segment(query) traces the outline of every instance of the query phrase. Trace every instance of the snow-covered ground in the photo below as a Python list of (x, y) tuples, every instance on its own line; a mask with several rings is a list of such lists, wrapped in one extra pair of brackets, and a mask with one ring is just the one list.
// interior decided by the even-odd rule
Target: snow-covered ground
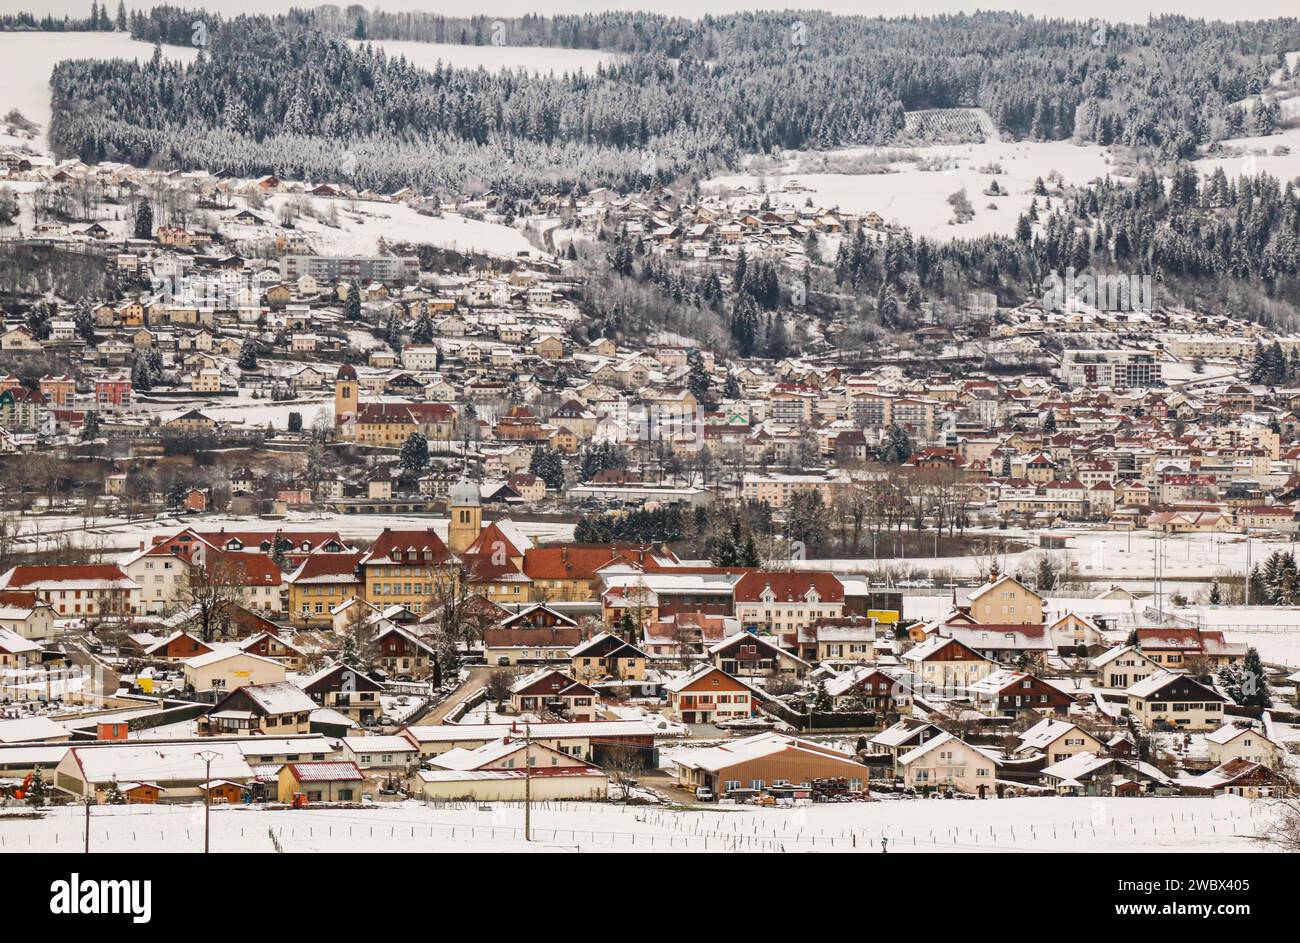
[[(20, 535), (18, 541), (24, 548), (38, 549), (65, 535), (74, 546), (88, 546), (103, 554), (106, 563), (119, 560), (137, 548), (140, 542), (148, 543), (155, 537), (173, 534), (185, 526), (207, 531), (224, 529), (263, 531), (276, 528), (315, 531), (337, 531), (349, 538), (371, 540), (386, 528), (401, 529), (432, 527), (445, 539), (447, 519), (412, 515), (346, 514), (290, 511), (283, 519), (266, 519), (254, 516), (215, 514), (198, 516), (171, 514), (155, 519), (126, 520), (120, 517), (98, 517), (88, 525), (80, 516), (49, 515), (12, 518), (7, 522)], [(569, 541), (573, 539), (574, 525), (550, 522), (516, 522), (523, 532), (540, 542)]]
[[(271, 831), (285, 852), (594, 851), (636, 852), (779, 851), (880, 853), (882, 837), (891, 852), (1051, 851), (1094, 852), (1152, 851), (1187, 852), (1261, 850), (1255, 837), (1269, 814), (1267, 805), (1234, 797), (1110, 799), (1028, 798), (976, 801), (914, 799), (822, 805), (790, 809), (742, 807), (693, 811), (596, 803), (534, 803), (532, 844), (522, 840), (523, 812), (519, 804), (425, 806), (412, 801), (361, 809), (270, 811), (255, 807), (213, 808), (211, 822), (212, 849), (218, 852), (273, 851)], [(91, 849), (105, 851), (200, 851), (203, 843), (203, 808), (196, 805), (98, 807), (92, 811)], [(84, 839), (82, 808), (51, 809), (42, 820), (0, 818), (0, 852), (45, 852), (81, 849)]]
[[(1194, 162), (1198, 173), (1209, 175), (1221, 166), (1230, 181), (1242, 175), (1253, 176), (1263, 172), (1284, 181), (1294, 181), (1300, 177), (1300, 127), (1286, 129), (1277, 134), (1230, 139), (1222, 142), (1223, 155), (1205, 157)], [(1300, 99), (1289, 99), (1284, 106), (1300, 105)]]
[[(1241, 575), (1246, 569), (1248, 554), (1251, 563), (1261, 563), (1273, 550), (1292, 551), (1296, 546), (1278, 535), (1252, 534), (1248, 552), (1246, 537), (1240, 533), (1163, 535), (1147, 531), (1121, 532), (1093, 527), (1069, 526), (1050, 528), (1051, 535), (1068, 537), (1067, 549), (1047, 551), (1035, 546), (998, 557), (1003, 569), (1012, 571), (1044, 552), (1065, 563), (1074, 575), (1110, 579), (1129, 588), (1151, 587), (1156, 544), (1162, 544), (1163, 573), (1166, 577), (1203, 578), (1207, 586), (1218, 573)], [(973, 556), (891, 556), (889, 540), (882, 538), (877, 546), (878, 554), (853, 561), (804, 560), (791, 562), (791, 567), (805, 569), (831, 568), (841, 572), (880, 570), (888, 566), (955, 573), (960, 578), (976, 577), (989, 559)], [(1016, 528), (984, 530), (967, 528), (966, 536), (982, 535), (1036, 544), (1043, 530), (1027, 531)]]
[[(429, 244), (452, 250), (471, 251), (512, 258), (521, 252), (530, 252), (534, 257), (544, 256), (528, 241), (520, 230), (500, 222), (482, 221), (449, 212), (437, 217), (422, 215), (406, 204), (393, 204), (293, 194), (278, 194), (267, 200), (266, 213), (274, 217), (287, 202), (303, 201), (307, 202), (322, 219), (301, 217), (294, 223), (307, 237), (317, 254), (375, 254), (380, 237), (389, 244), (404, 243)], [(226, 236), (254, 238), (263, 234), (257, 229), (241, 232), (224, 225), (221, 229)], [(338, 227), (324, 223), (332, 213), (337, 216)]]
[[(897, 172), (880, 174), (798, 173), (790, 163), (781, 174), (745, 174), (714, 177), (703, 188), (746, 186), (753, 188), (765, 183), (770, 191), (779, 191), (793, 179), (800, 187), (788, 193), (773, 193), (773, 202), (801, 208), (809, 197), (815, 205), (855, 213), (878, 212), (886, 221), (908, 227), (916, 234), (942, 240), (1013, 233), (1018, 216), (1030, 206), (1035, 178), (1047, 179), (1054, 169), (1068, 184), (1081, 184), (1113, 172), (1102, 147), (1076, 145), (1069, 142), (988, 142), (980, 144), (936, 145), (911, 148), (852, 148), (830, 151), (824, 156), (833, 159), (908, 151), (938, 170), (920, 170), (915, 162), (899, 161), (890, 165)], [(947, 197), (964, 188), (976, 215), (964, 224), (948, 225), (953, 213)], [(989, 197), (982, 192), (994, 180), (1008, 194)], [(997, 163), (1004, 173), (993, 175), (979, 172), (981, 167)], [(1039, 209), (1046, 209), (1047, 199), (1038, 197)]]
[[(32, 146), (39, 151), (46, 150), (45, 136), (52, 115), (50, 98), (49, 79), (55, 63), (69, 59), (116, 58), (146, 60), (152, 56), (152, 44), (132, 40), (126, 33), (82, 32), (0, 32), (0, 117), (14, 107), (42, 128)], [(165, 46), (162, 54), (170, 60), (192, 62), (197, 56), (197, 48)]]
[[(482, 67), (491, 73), (504, 69), (522, 69), (535, 73), (574, 73), (581, 69), (591, 75), (599, 65), (622, 58), (617, 54), (597, 50), (534, 46), (443, 44), (393, 40), (369, 40), (370, 44), (382, 50), (391, 58), (402, 56), (412, 65), (429, 71), (438, 66), (475, 69)], [(352, 41), (355, 46), (362, 43)]]

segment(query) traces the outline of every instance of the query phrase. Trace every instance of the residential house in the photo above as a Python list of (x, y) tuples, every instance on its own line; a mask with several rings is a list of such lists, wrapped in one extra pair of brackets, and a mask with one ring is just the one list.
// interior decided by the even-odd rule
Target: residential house
[(1146, 726), (1194, 730), (1215, 730), (1223, 724), (1223, 708), (1227, 699), (1211, 688), (1183, 673), (1164, 671), (1152, 675), (1132, 685), (1124, 691), (1130, 714)]
[(756, 692), (752, 687), (711, 664), (704, 664), (665, 684), (668, 701), (668, 713), (687, 724), (711, 724), (750, 717), (755, 713), (754, 699)]

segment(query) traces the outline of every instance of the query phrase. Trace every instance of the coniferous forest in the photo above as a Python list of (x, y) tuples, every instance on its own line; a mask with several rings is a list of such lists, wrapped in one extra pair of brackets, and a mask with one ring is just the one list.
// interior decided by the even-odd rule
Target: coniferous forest
[(353, 38), (403, 38), (475, 43), (488, 42), (495, 21), (416, 14), (367, 14), (348, 21), (335, 10), (231, 19), (163, 6), (129, 16), (129, 29), (139, 40), (190, 45), (196, 18), (204, 21), (208, 44), (190, 67), (165, 60), (61, 62), (52, 78), (56, 119), (50, 138), (62, 156), (206, 168), (242, 175), (270, 172), (308, 179), (345, 179), (360, 187), (478, 188), (516, 195), (598, 185), (632, 189), (660, 179), (714, 172), (753, 152), (895, 142), (909, 110), (983, 106), (1005, 136), (1042, 140), (1070, 138), (1148, 148), (1160, 160), (1186, 159), (1202, 147), (1274, 119), (1267, 108), (1249, 112), (1234, 104), (1265, 88), (1285, 49), (1300, 46), (1300, 21), (1222, 24), (1167, 17), (1139, 26), (1115, 25), (1100, 46), (1086, 24), (995, 13), (906, 20), (758, 13), (689, 21), (636, 13), (509, 20), (503, 25), (510, 44), (553, 44), (621, 53), (591, 73), (559, 74), (441, 68), (426, 72)]

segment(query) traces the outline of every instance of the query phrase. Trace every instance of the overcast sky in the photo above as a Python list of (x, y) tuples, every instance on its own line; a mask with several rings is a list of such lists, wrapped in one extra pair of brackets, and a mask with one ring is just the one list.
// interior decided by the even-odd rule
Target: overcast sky
[[(1151, 14), (1174, 13), (1209, 19), (1253, 19), (1300, 15), (1300, 4), (1293, 0), (1186, 0), (1095, 0), (1085, 5), (1066, 4), (1058, 0), (983, 0), (968, 3), (955, 0), (806, 0), (788, 5), (793, 9), (817, 9), (835, 12), (885, 16), (972, 12), (978, 9), (1016, 10), (1029, 14), (1088, 19), (1143, 21)], [(650, 9), (659, 13), (694, 17), (750, 9), (784, 9), (787, 5), (777, 2), (746, 2), (742, 0), (480, 0), (471, 4), (441, 0), (388, 0), (364, 5), (393, 11), (422, 10), (459, 15), (479, 12), (504, 16), (538, 13), (596, 12), (613, 9)], [(319, 5), (307, 0), (165, 0), (172, 5), (204, 8), (217, 12), (235, 14), (248, 12), (281, 13), (293, 6), (308, 7)], [(12, 12), (21, 10), (81, 15), (89, 11), (91, 0), (0, 0), (0, 11)], [(128, 9), (148, 9), (156, 3), (127, 0)], [(110, 11), (116, 11), (117, 0), (109, 0)]]

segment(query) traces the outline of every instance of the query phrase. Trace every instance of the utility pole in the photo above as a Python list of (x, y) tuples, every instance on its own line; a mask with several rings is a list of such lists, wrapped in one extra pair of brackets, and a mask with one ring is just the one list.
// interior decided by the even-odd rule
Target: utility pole
[(89, 796), (85, 798), (85, 837), (84, 852), (88, 854), (90, 851), (90, 844), (91, 812), (92, 798)]
[(210, 773), (212, 761), (220, 755), (214, 751), (204, 750), (194, 755), (205, 761), (204, 800), (204, 854), (210, 853), (210, 791), (211, 777)]
[(1252, 568), (1251, 553), (1251, 547), (1250, 528), (1248, 525), (1245, 530), (1246, 534), (1246, 558), (1245, 583), (1245, 605), (1250, 607), (1251, 575)]
[(524, 809), (525, 813), (524, 834), (525, 841), (531, 842), (531, 732), (530, 723), (525, 721), (525, 796)]

